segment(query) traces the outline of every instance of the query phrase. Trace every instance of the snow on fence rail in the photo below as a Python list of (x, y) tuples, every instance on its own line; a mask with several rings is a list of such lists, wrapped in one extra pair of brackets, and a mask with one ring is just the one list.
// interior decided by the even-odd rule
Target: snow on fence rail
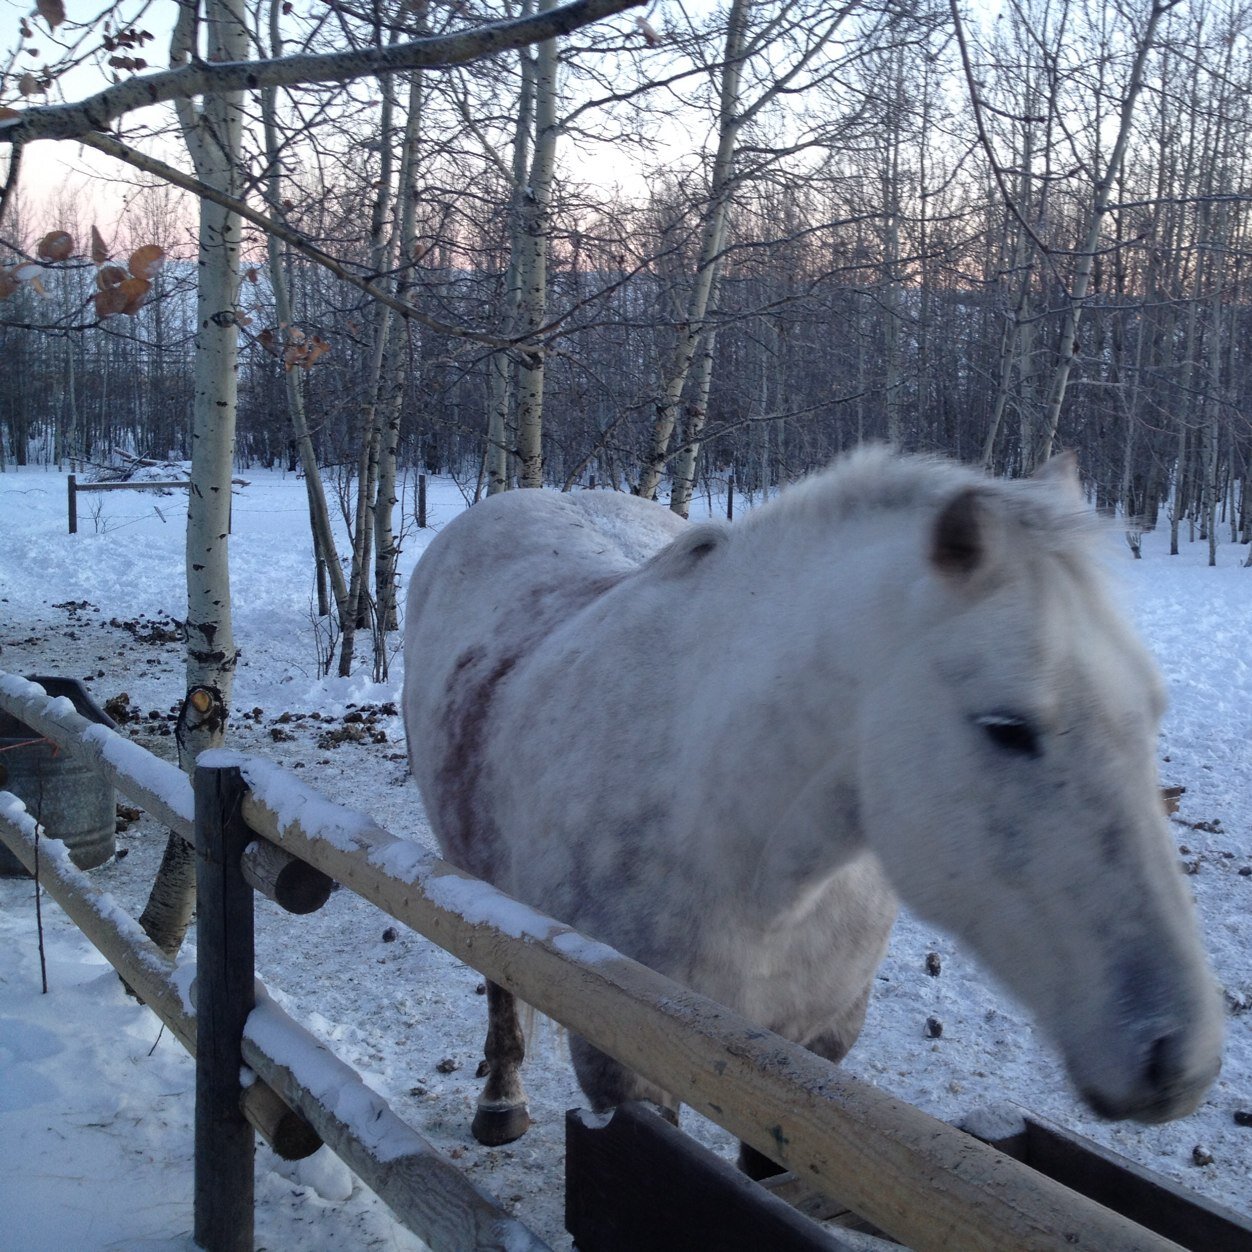
[[(231, 826), (236, 845), (260, 836), (332, 877), (631, 1067), (914, 1249), (1098, 1248), (1106, 1252), (1176, 1248), (1173, 1244), (971, 1137), (840, 1071), (827, 1061), (513, 899), (357, 813), (333, 804), (269, 761), (225, 751), (203, 754), (194, 793), (186, 777), (107, 728), (93, 725), (21, 678), (0, 674), (0, 705), (76, 754), (96, 760), (118, 787), (185, 837), (195, 835), (203, 863), (206, 842)], [(436, 1247), (541, 1246), (525, 1228), (499, 1211), (448, 1162), (398, 1119), (357, 1077), (268, 1001), (261, 990), (235, 1052), (336, 1150), (415, 1232)], [(69, 898), (86, 933), (113, 928), (110, 943), (133, 940), (134, 923), (96, 915), (87, 885), (58, 857), (56, 874), (43, 877), (55, 899)], [(24, 858), (34, 854), (29, 835), (0, 803), (0, 836)], [(207, 937), (198, 929), (201, 993), (207, 990)]]

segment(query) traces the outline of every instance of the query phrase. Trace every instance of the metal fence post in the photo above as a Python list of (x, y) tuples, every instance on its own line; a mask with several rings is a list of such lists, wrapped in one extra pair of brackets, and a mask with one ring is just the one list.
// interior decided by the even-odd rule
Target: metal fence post
[(241, 1109), (242, 1038), (244, 1025), (254, 1005), (254, 927), (253, 892), (241, 874), (241, 853), (254, 836), (241, 817), (240, 804), (246, 789), (239, 768), (196, 767), (194, 781), (197, 866), (196, 1083), (195, 1131), (194, 1240), (209, 1252), (253, 1252), (255, 1136)]

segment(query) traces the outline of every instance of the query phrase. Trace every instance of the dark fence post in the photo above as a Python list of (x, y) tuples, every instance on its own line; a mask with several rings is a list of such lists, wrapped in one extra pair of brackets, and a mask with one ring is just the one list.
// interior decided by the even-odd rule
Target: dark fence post
[(241, 1109), (242, 1034), (245, 1022), (254, 1005), (254, 935), (253, 892), (242, 876), (241, 856), (254, 837), (240, 815), (240, 803), (246, 788), (238, 768), (196, 767), (194, 780), (197, 865), (197, 906), (195, 1174), (194, 1240), (209, 1252), (253, 1252), (255, 1136)]
[(727, 490), (727, 521), (733, 520), (734, 512), (734, 503), (735, 479), (733, 475), (728, 479)]
[(76, 475), (71, 473), (67, 479), (68, 503), (68, 534), (77, 534), (77, 520), (76, 497), (77, 486)]
[(418, 528), (423, 529), (427, 527), (427, 480), (425, 474), (418, 474), (417, 521)]

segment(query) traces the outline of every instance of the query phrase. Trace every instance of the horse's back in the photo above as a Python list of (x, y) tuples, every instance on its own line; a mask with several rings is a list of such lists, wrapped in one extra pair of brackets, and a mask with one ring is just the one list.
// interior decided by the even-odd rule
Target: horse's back
[(570, 494), (542, 490), (518, 491), (492, 496), (458, 517), (432, 542), (416, 569), (409, 590), (409, 608), (420, 611), (433, 596), (478, 596), (489, 602), (500, 594), (517, 594), (529, 587), (572, 586), (582, 579), (601, 579), (627, 572), (645, 561), (687, 527), (687, 523), (659, 505), (623, 493), (599, 491)]
[(492, 879), (499, 878), (496, 852), (476, 788), (484, 763), (491, 710), (501, 685), (560, 624), (604, 594), (688, 528), (688, 523), (657, 504), (617, 492), (560, 493), (532, 490), (503, 493), (468, 509), (433, 540), (413, 573), (408, 594), (405, 645), (404, 711), (411, 767), (427, 803), (429, 817), (445, 854), (470, 871)]

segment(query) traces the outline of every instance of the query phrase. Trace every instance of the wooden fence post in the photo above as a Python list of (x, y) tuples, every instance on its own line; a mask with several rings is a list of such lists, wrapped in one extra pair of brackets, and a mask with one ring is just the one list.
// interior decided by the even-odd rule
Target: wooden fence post
[(254, 837), (241, 816), (240, 807), (246, 788), (238, 768), (196, 767), (194, 780), (197, 865), (197, 960), (196, 993), (197, 1037), (195, 1127), (194, 1240), (209, 1252), (253, 1252), (255, 1135), (241, 1108), (242, 1037), (245, 1023), (254, 1006), (254, 894), (241, 873), (241, 854)]
[(733, 474), (728, 478), (727, 491), (727, 520), (732, 522), (734, 515), (734, 505), (735, 479)]
[(427, 527), (427, 480), (425, 474), (418, 474), (418, 489), (417, 522), (418, 528), (423, 529)]
[(76, 496), (77, 486), (76, 475), (71, 473), (67, 479), (68, 505), (68, 534), (77, 534), (77, 519)]

